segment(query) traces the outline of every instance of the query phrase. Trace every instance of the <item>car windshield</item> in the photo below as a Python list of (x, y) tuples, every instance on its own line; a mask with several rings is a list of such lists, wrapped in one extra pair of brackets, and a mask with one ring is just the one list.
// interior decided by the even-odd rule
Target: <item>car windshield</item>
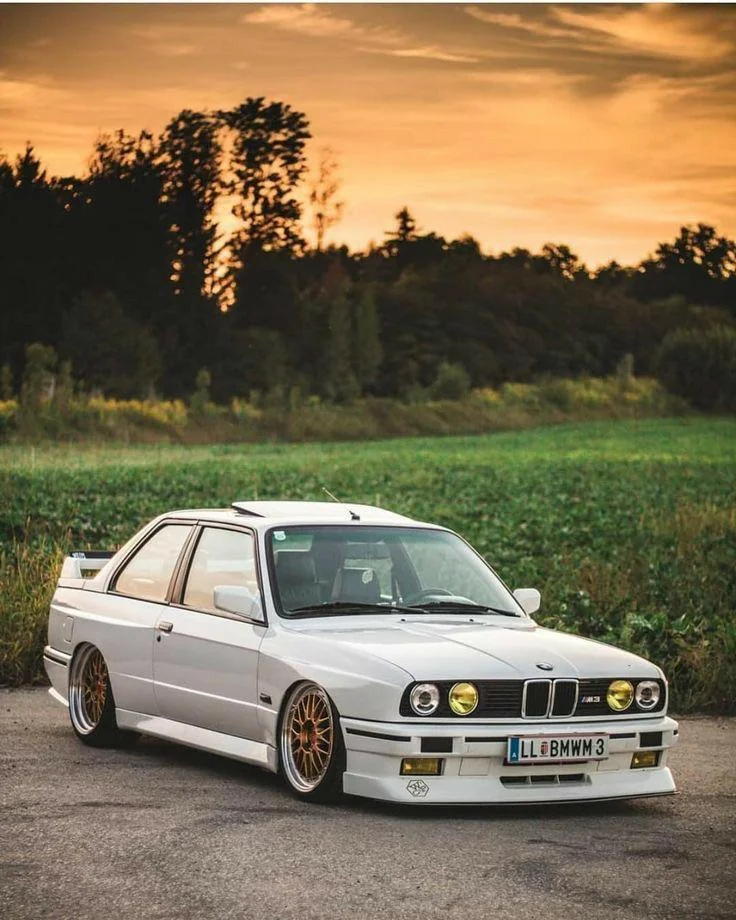
[(447, 531), (393, 526), (352, 525), (300, 525), (272, 529), (267, 536), (270, 569), (280, 612), (286, 617), (372, 613), (385, 609), (386, 614), (413, 612), (420, 614), (438, 611), (447, 614), (492, 613), (518, 617), (525, 616), (514, 598), (486, 563), (458, 536)]

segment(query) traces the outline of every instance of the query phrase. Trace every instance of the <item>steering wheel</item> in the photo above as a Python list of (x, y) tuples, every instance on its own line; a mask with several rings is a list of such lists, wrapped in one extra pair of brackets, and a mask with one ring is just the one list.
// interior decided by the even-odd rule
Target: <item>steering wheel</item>
[(433, 587), (428, 587), (404, 599), (404, 603), (408, 604), (435, 596), (454, 596), (453, 592), (443, 588)]

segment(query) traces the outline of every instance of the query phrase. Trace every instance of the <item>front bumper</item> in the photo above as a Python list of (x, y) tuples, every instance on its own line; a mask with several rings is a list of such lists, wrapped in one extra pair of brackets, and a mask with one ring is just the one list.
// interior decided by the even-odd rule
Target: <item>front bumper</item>
[[(349, 794), (394, 802), (446, 804), (526, 804), (604, 800), (673, 794), (676, 786), (667, 764), (667, 751), (678, 739), (678, 725), (671, 717), (660, 717), (611, 722), (599, 721), (548, 723), (431, 724), (427, 722), (378, 723), (342, 717), (341, 721), (348, 759), (343, 790)], [(609, 753), (606, 759), (569, 763), (512, 765), (505, 762), (508, 736), (609, 734)], [(440, 757), (444, 762), (441, 776), (400, 776), (401, 760), (407, 757)], [(632, 755), (639, 750), (660, 751), (657, 767), (631, 769)], [(427, 747), (436, 747), (440, 738), (450, 752), (428, 752)], [(662, 734), (654, 745), (650, 735)]]

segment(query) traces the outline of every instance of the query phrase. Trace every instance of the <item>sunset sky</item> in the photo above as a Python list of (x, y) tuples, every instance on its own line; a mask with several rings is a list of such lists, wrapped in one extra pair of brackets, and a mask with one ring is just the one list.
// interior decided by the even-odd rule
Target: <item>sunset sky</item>
[(704, 221), (736, 236), (736, 7), (692, 5), (576, 5), (474, 4), (0, 5), (0, 151), (14, 157), (30, 139), (51, 174), (83, 173), (96, 134), (121, 128), (158, 130), (182, 108), (223, 108), (257, 95), (286, 102), (308, 115), (314, 137), (309, 151), (331, 146), (340, 162), (346, 213), (327, 239), (361, 249), (393, 226), (395, 211), (407, 204), (422, 229), (453, 237), (468, 232), (490, 253), (518, 245), (536, 250), (547, 241), (568, 243), (591, 267), (605, 261), (638, 262), (660, 241), (673, 238), (681, 224)]

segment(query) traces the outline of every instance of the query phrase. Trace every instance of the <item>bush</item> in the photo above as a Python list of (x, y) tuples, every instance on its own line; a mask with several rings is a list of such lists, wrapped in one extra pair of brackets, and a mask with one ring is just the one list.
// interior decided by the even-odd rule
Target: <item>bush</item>
[(438, 400), (461, 400), (470, 393), (470, 378), (464, 367), (460, 364), (456, 364), (444, 361), (440, 364), (436, 377), (430, 388), (431, 398)]
[(665, 337), (655, 356), (655, 373), (669, 392), (687, 399), (697, 408), (707, 410), (736, 411), (736, 328), (725, 325), (715, 325), (705, 329), (681, 328), (673, 331)]

